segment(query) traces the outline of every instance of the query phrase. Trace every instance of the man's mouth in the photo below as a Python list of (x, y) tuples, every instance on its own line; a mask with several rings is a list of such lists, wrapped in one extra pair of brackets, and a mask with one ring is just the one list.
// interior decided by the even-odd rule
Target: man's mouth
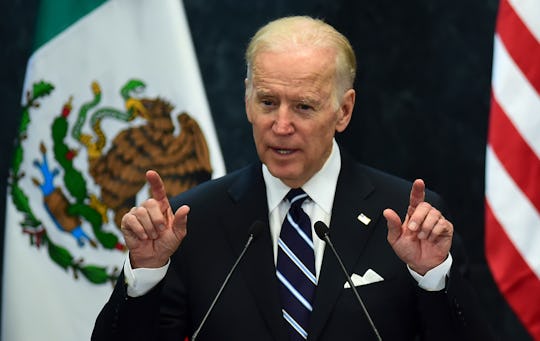
[(288, 155), (292, 153), (293, 153), (294, 150), (290, 149), (273, 148), (278, 154), (283, 155)]

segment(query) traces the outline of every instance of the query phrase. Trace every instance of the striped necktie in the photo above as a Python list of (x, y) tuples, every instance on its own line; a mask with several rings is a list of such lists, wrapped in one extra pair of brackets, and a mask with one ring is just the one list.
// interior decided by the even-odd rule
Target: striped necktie
[(291, 205), (287, 215), (284, 220), (278, 242), (278, 251), (276, 272), (279, 282), (283, 316), (290, 328), (290, 340), (307, 340), (307, 335), (309, 319), (312, 309), (312, 302), (317, 282), (315, 274), (314, 245), (313, 245), (311, 223), (308, 216), (301, 207), (302, 203), (309, 196), (300, 188), (291, 190), (286, 197)]

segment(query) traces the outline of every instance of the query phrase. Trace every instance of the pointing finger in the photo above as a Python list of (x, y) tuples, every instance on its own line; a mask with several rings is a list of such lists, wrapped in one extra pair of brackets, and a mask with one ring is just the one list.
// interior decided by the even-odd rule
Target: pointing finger
[(163, 182), (161, 178), (157, 172), (152, 170), (146, 171), (146, 178), (151, 190), (152, 197), (160, 203), (160, 207), (163, 212), (167, 211), (170, 207), (170, 205), (167, 196), (166, 190)]
[(411, 188), (409, 205), (408, 209), (407, 214), (409, 217), (411, 216), (418, 205), (425, 200), (425, 185), (423, 180), (421, 179), (416, 179), (413, 184), (412, 188)]

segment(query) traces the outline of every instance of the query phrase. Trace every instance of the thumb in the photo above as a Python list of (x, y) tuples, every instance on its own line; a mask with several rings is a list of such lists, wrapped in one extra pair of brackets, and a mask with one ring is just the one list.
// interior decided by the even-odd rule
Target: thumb
[(174, 215), (174, 217), (172, 223), (172, 229), (173, 231), (178, 237), (181, 241), (184, 238), (187, 233), (187, 222), (188, 214), (190, 210), (190, 207), (186, 205), (183, 205), (177, 209)]
[(388, 233), (387, 238), (390, 244), (394, 244), (396, 240), (400, 237), (402, 232), (401, 228), (402, 224), (401, 220), (398, 214), (394, 210), (390, 209), (386, 209), (382, 212), (387, 221)]

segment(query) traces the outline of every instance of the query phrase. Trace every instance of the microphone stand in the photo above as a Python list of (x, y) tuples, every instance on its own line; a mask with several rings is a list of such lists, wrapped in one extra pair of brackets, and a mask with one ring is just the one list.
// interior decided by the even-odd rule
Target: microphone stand
[(328, 235), (328, 227), (323, 222), (317, 221), (314, 226), (316, 232), (320, 239), (324, 240), (330, 247), (332, 251), (337, 259), (340, 266), (347, 280), (357, 299), (360, 304), (363, 311), (368, 320), (369, 323), (377, 338), (377, 340), (382, 341), (382, 339), (368, 311), (356, 288), (343, 263), (341, 259), (333, 245)]
[(248, 248), (254, 239), (262, 229), (265, 225), (260, 221), (255, 221), (252, 225), (250, 229), (250, 233), (247, 241), (242, 251), (236, 260), (226, 277), (219, 290), (203, 318), (198, 327), (193, 334), (191, 340), (196, 341), (197, 338), (208, 317), (212, 311), (220, 296), (225, 287), (233, 273), (240, 261), (243, 257)]

